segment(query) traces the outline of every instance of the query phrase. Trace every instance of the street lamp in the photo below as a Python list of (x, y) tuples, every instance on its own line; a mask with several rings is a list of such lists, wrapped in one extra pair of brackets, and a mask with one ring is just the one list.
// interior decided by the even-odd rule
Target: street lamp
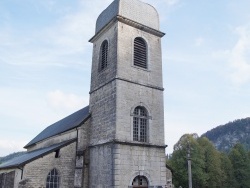
[(189, 188), (192, 188), (192, 176), (191, 163), (191, 159), (190, 148), (190, 144), (188, 140), (187, 156), (188, 168), (188, 176), (189, 184)]

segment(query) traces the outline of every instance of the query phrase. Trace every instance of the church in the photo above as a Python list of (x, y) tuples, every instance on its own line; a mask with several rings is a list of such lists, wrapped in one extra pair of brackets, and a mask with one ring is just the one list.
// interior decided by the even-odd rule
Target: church
[(165, 164), (164, 120), (162, 62), (161, 39), (165, 34), (159, 30), (159, 16), (155, 8), (139, 0), (114, 0), (97, 18), (94, 36), (89, 40), (93, 45), (92, 63), (89, 105), (47, 127), (23, 147), (28, 151), (23, 155), (0, 165), (0, 188), (163, 188), (167, 187), (171, 179), (166, 175), (169, 171)]

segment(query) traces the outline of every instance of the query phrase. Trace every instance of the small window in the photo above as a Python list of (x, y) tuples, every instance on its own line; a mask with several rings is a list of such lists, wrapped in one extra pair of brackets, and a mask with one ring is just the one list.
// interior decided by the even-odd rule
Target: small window
[(100, 71), (106, 68), (108, 64), (108, 41), (106, 40), (102, 43), (100, 53), (100, 64), (99, 69)]
[(54, 170), (50, 171), (47, 177), (46, 184), (46, 188), (59, 188), (59, 175), (56, 169), (52, 169)]
[(147, 142), (148, 133), (148, 117), (147, 110), (143, 107), (139, 106), (135, 108), (133, 115), (133, 141), (146, 142)]
[(55, 151), (55, 158), (59, 158), (60, 157), (59, 153), (60, 155), (60, 149), (59, 149)]
[(137, 37), (136, 39), (135, 37), (134, 44), (134, 65), (142, 68), (147, 69), (147, 46), (145, 40), (139, 37)]

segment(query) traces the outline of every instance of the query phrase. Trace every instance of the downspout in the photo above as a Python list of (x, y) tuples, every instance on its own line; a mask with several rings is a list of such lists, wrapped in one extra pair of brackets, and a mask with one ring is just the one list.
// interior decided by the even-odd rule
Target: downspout
[(23, 178), (23, 168), (19, 167), (17, 168), (21, 170), (21, 181)]
[(76, 128), (77, 135), (76, 136), (76, 147), (75, 160), (75, 168), (76, 166), (77, 155), (78, 147), (78, 128)]
[(74, 172), (75, 170), (74, 175), (74, 188), (75, 186), (76, 180), (75, 182), (76, 176), (76, 166), (77, 168), (76, 163), (77, 159), (78, 155), (77, 156), (78, 152), (78, 137), (79, 133), (78, 132), (78, 128), (75, 129), (77, 134), (76, 137), (76, 145), (75, 158), (75, 162), (74, 167), (75, 165), (75, 169)]
[(112, 180), (112, 186), (115, 186), (115, 176), (114, 178), (115, 174), (114, 176), (115, 172), (115, 168), (114, 170), (115, 165), (114, 162), (115, 164), (114, 153), (115, 147), (115, 143), (114, 140), (111, 144), (111, 153), (112, 159), (111, 163), (112, 167), (111, 166), (112, 171), (111, 169), (112, 173), (112, 177), (111, 175), (112, 179), (111, 182)]
[(79, 132), (78, 134), (78, 128), (76, 128), (77, 134), (76, 139), (77, 137), (76, 144), (76, 153), (78, 150), (78, 136)]

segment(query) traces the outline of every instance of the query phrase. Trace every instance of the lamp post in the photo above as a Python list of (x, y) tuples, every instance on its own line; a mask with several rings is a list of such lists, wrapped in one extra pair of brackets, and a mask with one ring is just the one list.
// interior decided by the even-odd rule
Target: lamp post
[(187, 156), (188, 168), (188, 176), (189, 184), (189, 188), (192, 188), (192, 177), (191, 162), (190, 147), (190, 143), (188, 142)]

